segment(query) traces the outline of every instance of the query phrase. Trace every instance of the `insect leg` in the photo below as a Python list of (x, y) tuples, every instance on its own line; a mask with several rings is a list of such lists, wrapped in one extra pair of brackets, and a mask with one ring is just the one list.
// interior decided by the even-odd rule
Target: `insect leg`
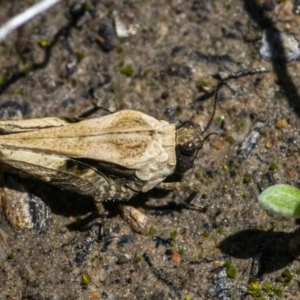
[(199, 205), (195, 205), (191, 203), (195, 197), (200, 191), (200, 187), (201, 187), (199, 183), (183, 182), (163, 182), (158, 185), (155, 187), (160, 188), (166, 190), (170, 190), (185, 191), (191, 193), (188, 197), (183, 203), (186, 207), (190, 209), (203, 210), (205, 206)]
[(175, 190), (179, 191), (196, 192), (196, 193), (200, 192), (200, 185), (199, 183), (183, 182), (163, 182), (159, 184), (155, 187), (160, 188), (166, 190)]

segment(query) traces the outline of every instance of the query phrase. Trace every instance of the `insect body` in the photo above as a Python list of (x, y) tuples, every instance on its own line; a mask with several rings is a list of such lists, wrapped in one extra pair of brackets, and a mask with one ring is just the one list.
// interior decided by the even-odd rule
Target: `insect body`
[(128, 199), (140, 192), (146, 192), (157, 186), (167, 189), (188, 189), (195, 192), (198, 187), (182, 183), (163, 183), (164, 179), (176, 171), (185, 172), (192, 167), (194, 161), (203, 144), (200, 126), (188, 121), (178, 128), (166, 121), (160, 121), (141, 112), (129, 110), (125, 110), (114, 114), (98, 118), (72, 122), (65, 119), (55, 118), (49, 118), (15, 121), (0, 121), (0, 162), (8, 172), (27, 174), (44, 181), (71, 191), (86, 195), (92, 196), (97, 204), (102, 201), (115, 199), (124, 200)]
[[(167, 177), (175, 172), (183, 173), (191, 168), (205, 139), (202, 138), (203, 132), (198, 124), (187, 122), (177, 128), (174, 124), (170, 124), (166, 121), (160, 121), (141, 112), (129, 110), (125, 110), (114, 114), (99, 118), (84, 120), (71, 120), (60, 118), (49, 118), (15, 121), (0, 121), (0, 158), (1, 170), (15, 173), (26, 174), (70, 191), (93, 197), (99, 211), (103, 211), (101, 202), (107, 200), (127, 200), (141, 192), (146, 192), (155, 187), (171, 190), (185, 190), (194, 193), (199, 191), (200, 185), (187, 182), (163, 182)], [(252, 74), (268, 72), (263, 68), (258, 69), (250, 69), (234, 73), (221, 80), (215, 90), (214, 113), (216, 108), (218, 89), (230, 79)], [(207, 127), (209, 126), (213, 118), (213, 113)]]

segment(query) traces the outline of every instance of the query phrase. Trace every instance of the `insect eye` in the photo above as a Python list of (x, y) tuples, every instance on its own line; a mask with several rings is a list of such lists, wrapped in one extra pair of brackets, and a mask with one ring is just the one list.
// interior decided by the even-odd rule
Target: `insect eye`
[(180, 149), (181, 153), (186, 156), (191, 156), (195, 153), (196, 149), (196, 146), (194, 142), (188, 142), (184, 144), (183, 144)]

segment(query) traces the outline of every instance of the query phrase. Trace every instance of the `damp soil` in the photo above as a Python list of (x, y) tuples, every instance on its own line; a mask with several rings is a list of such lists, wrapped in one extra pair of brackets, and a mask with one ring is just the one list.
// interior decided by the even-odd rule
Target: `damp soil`
[[(283, 53), (285, 45), (280, 39), (268, 37), (277, 53), (265, 61), (260, 55), (264, 30), (268, 29), (268, 36), (282, 31), (293, 37), (298, 48), (300, 18), (294, 14), (291, 1), (178, 0), (164, 1), (91, 1), (85, 2), (64, 1), (9, 35), (0, 46), (0, 119), (17, 119), (40, 118), (52, 116), (75, 117), (100, 117), (124, 109), (133, 109), (178, 125), (187, 120), (206, 126), (213, 111), (213, 94), (221, 76), (249, 68), (267, 68), (269, 72), (245, 76), (227, 82), (220, 90), (214, 119), (208, 131), (216, 133), (207, 139), (192, 169), (183, 176), (182, 181), (201, 183), (201, 190), (192, 203), (198, 206), (197, 210), (184, 208), (181, 204), (189, 196), (186, 192), (154, 190), (135, 199), (132, 204), (153, 220), (152, 230), (146, 235), (137, 234), (118, 214), (118, 203), (106, 203), (107, 218), (94, 218), (96, 210), (92, 200), (28, 178), (23, 179), (29, 197), (37, 197), (50, 208), (51, 213), (42, 228), (17, 230), (9, 224), (3, 212), (0, 216), (0, 299), (161, 299), (299, 299), (299, 262), (291, 256), (287, 243), (299, 233), (298, 222), (269, 214), (258, 205), (258, 194), (265, 188), (278, 182), (300, 186), (299, 176), (300, 76), (298, 59), (286, 59)], [(2, 23), (31, 5), (34, 1), (2, 1), (0, 13)], [(47, 213), (41, 213), (38, 218), (46, 218)]]

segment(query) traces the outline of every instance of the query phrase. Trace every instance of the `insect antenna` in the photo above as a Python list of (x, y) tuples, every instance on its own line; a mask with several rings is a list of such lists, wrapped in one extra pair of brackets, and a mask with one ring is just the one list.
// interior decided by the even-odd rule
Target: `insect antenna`
[(215, 132), (213, 132), (208, 134), (203, 138), (202, 142), (204, 143), (211, 135), (217, 135), (217, 133)]
[[(216, 110), (217, 102), (217, 100), (218, 92), (220, 88), (223, 83), (224, 82), (220, 82), (217, 86), (214, 92), (214, 100), (213, 113), (212, 113), (208, 123), (202, 133), (205, 133), (207, 131), (211, 124), (214, 118)], [(208, 135), (203, 139), (205, 140), (207, 140), (205, 139), (211, 135), (210, 133), (209, 135)]]
[[(226, 84), (229, 80), (239, 78), (244, 76), (253, 75), (259, 73), (264, 73), (269, 72), (269, 70), (265, 68), (254, 68), (252, 69), (247, 69), (235, 72), (230, 74), (223, 78), (220, 75), (218, 76), (221, 80), (218, 84), (214, 91), (214, 100), (213, 113), (212, 113), (208, 123), (203, 131), (204, 134), (207, 131), (211, 124), (215, 115), (217, 104), (218, 97), (218, 93), (221, 87)], [(208, 134), (204, 139), (204, 140), (208, 138), (211, 134)], [(215, 134), (217, 133), (212, 133)]]

